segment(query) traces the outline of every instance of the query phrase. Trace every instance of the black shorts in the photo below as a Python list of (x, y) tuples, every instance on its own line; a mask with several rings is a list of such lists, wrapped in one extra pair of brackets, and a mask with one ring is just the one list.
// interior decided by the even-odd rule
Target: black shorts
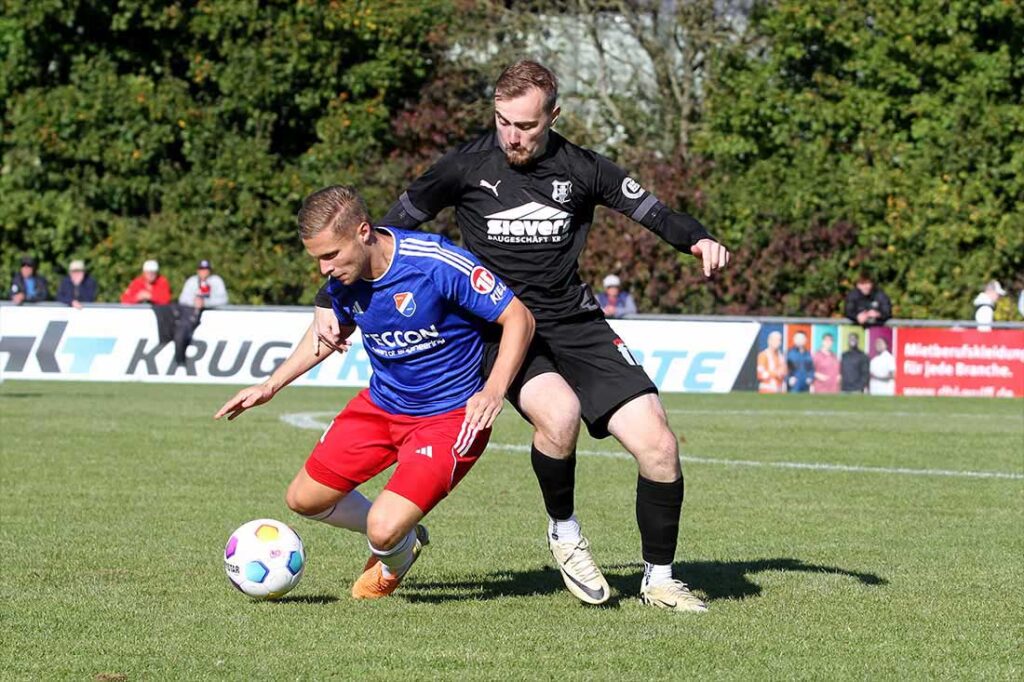
[[(582, 417), (591, 435), (596, 438), (608, 437), (608, 421), (618, 408), (633, 398), (646, 393), (657, 393), (657, 389), (642, 367), (638, 365), (623, 342), (610, 326), (599, 311), (594, 315), (554, 321), (538, 321), (535, 335), (521, 369), (509, 388), (507, 398), (526, 419), (519, 402), (521, 389), (529, 380), (543, 373), (554, 372), (562, 376), (577, 395), (581, 406)], [(493, 328), (486, 335), (484, 372), (487, 377), (497, 355), (500, 328)]]

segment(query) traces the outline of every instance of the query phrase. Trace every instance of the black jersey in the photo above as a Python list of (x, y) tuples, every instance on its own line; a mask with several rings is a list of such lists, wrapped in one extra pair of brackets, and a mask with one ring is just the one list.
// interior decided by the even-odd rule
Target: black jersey
[(493, 131), (447, 154), (409, 186), (378, 224), (411, 229), (435, 217), (443, 209), (453, 205), (466, 248), (509, 285), (538, 319), (556, 319), (599, 310), (598, 302), (578, 274), (578, 259), (585, 245), (596, 205), (608, 206), (643, 225), (683, 252), (701, 239), (711, 237), (701, 224), (690, 216), (669, 209), (618, 166), (601, 155), (571, 143), (552, 131), (544, 154), (523, 167), (510, 166)]

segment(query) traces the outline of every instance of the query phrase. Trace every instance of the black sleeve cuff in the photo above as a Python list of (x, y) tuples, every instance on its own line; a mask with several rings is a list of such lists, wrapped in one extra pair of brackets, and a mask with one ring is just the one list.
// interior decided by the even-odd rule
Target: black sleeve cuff
[(318, 291), (315, 296), (315, 307), (333, 309), (332, 300), (326, 289), (326, 283)]

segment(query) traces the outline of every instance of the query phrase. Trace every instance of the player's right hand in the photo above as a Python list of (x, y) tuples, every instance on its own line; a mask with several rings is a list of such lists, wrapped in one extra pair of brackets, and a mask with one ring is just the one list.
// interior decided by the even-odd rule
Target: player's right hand
[(219, 419), (227, 414), (229, 421), (234, 419), (248, 409), (268, 402), (274, 395), (273, 389), (265, 384), (259, 384), (241, 390), (232, 398), (226, 402), (214, 416), (214, 419)]
[(332, 309), (314, 306), (314, 353), (318, 358), (320, 354), (320, 343), (339, 352), (345, 352), (351, 346), (351, 342), (342, 338), (340, 322)]
[(504, 395), (488, 389), (486, 385), (482, 390), (470, 397), (466, 404), (464, 424), (470, 428), (480, 431), (491, 427), (502, 410), (504, 403)]

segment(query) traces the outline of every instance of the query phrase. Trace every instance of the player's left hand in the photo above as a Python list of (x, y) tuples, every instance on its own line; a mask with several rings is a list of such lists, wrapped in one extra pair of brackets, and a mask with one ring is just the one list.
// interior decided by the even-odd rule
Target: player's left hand
[(464, 422), (469, 427), (480, 431), (491, 427), (504, 406), (504, 396), (488, 390), (486, 385), (481, 391), (471, 396), (466, 405), (466, 412)]
[(709, 277), (715, 272), (724, 268), (729, 262), (731, 258), (731, 254), (729, 250), (721, 244), (711, 239), (704, 238), (700, 240), (690, 248), (691, 252), (694, 256), (702, 259), (703, 265), (703, 270), (705, 277)]
[(264, 384), (259, 384), (241, 390), (223, 405), (214, 416), (215, 420), (227, 415), (229, 420), (233, 420), (245, 411), (268, 401), (273, 397), (274, 393), (271, 387)]

